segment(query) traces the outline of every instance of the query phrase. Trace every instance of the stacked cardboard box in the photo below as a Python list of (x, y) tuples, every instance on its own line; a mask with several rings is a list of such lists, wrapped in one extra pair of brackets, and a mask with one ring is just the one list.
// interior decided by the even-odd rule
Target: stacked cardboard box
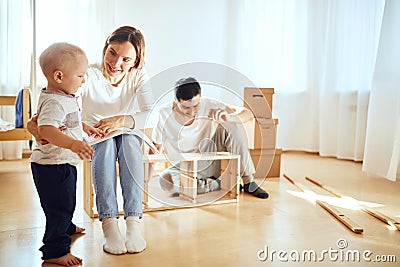
[(244, 106), (253, 112), (254, 118), (245, 124), (245, 128), (251, 157), (256, 168), (255, 178), (275, 177), (279, 177), (280, 173), (281, 149), (276, 148), (276, 136), (278, 121), (278, 119), (272, 117), (272, 108), (274, 88), (262, 88), (246, 87), (244, 90)]

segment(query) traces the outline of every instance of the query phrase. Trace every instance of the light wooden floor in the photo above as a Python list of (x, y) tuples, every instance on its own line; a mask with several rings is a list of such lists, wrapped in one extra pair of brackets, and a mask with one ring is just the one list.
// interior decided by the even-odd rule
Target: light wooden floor
[[(82, 187), (80, 182), (78, 193), (78, 204), (74, 218), (75, 223), (86, 228), (86, 234), (76, 238), (72, 245), (72, 253), (83, 258), (83, 266), (254, 266), (400, 266), (400, 231), (392, 230), (384, 224), (362, 212), (340, 208), (343, 212), (364, 228), (364, 233), (360, 235), (351, 232), (324, 210), (318, 206), (296, 194), (297, 189), (284, 178), (274, 178), (265, 180), (262, 186), (271, 194), (270, 199), (264, 200), (241, 194), (239, 204), (226, 204), (194, 208), (145, 213), (143, 230), (148, 246), (143, 253), (117, 256), (104, 253), (102, 249), (102, 233), (99, 221), (90, 219), (82, 210)], [(20, 161), (0, 161), (0, 266), (42, 266), (39, 249), (43, 233), (45, 220), (31, 176), (29, 166), (26, 160)], [(361, 163), (320, 157), (316, 155), (298, 152), (287, 152), (282, 154), (282, 172), (319, 194), (330, 195), (304, 180), (305, 175), (311, 177), (345, 195), (364, 201), (379, 205), (378, 210), (400, 220), (400, 181), (393, 182), (361, 172)], [(315, 251), (319, 259), (323, 250), (328, 250), (323, 261), (313, 263), (308, 260), (297, 262), (291, 259), (298, 253)], [(363, 252), (369, 250), (373, 253), (367, 256), (372, 260), (377, 256), (385, 256), (389, 261), (392, 255), (396, 257), (396, 263), (369, 263), (362, 259)], [(350, 261), (345, 260), (350, 251), (361, 254), (360, 263), (355, 257), (350, 257)], [(125, 228), (124, 221), (120, 218), (120, 226), (124, 234)], [(347, 244), (347, 248), (340, 249), (337, 242)]]

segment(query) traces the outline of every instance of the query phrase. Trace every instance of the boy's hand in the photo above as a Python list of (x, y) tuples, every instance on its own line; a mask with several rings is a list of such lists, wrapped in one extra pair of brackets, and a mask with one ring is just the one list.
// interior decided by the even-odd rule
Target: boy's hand
[(83, 130), (88, 136), (90, 136), (94, 135), (96, 139), (97, 138), (100, 137), (104, 137), (105, 135), (103, 131), (101, 129), (93, 127), (94, 126), (87, 125), (87, 124), (82, 122)]
[[(48, 144), (49, 142), (40, 135), (38, 131), (37, 118), (38, 120), (38, 114), (36, 114), (28, 121), (27, 125), (28, 131), (34, 136), (35, 140), (41, 144), (42, 145)], [(58, 129), (61, 131), (65, 130), (67, 128), (64, 126), (60, 126)]]
[(94, 151), (92, 147), (85, 142), (84, 141), (74, 140), (71, 145), (70, 150), (77, 154), (81, 160), (89, 159), (94, 156)]

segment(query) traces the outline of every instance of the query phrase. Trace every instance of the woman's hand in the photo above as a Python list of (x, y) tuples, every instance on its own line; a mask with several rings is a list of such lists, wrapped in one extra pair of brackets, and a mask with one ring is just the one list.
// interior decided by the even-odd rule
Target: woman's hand
[(96, 128), (105, 135), (106, 135), (115, 130), (123, 126), (124, 124), (124, 115), (119, 115), (115, 116), (102, 119), (96, 123), (93, 127)]
[(49, 142), (41, 137), (41, 136), (38, 131), (38, 127), (37, 123), (38, 115), (36, 114), (28, 121), (27, 126), (28, 131), (33, 135), (36, 141), (43, 145), (48, 144)]

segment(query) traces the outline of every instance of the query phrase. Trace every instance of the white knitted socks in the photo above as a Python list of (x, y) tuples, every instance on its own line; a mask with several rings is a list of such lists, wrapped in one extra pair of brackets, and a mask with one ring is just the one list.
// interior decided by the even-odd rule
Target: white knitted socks
[(125, 241), (126, 248), (129, 253), (137, 253), (143, 251), (146, 247), (146, 242), (141, 231), (140, 227), (141, 221), (138, 216), (128, 216), (126, 219), (126, 243)]
[(118, 255), (128, 253), (137, 253), (143, 251), (146, 247), (146, 242), (142, 234), (140, 226), (141, 222), (138, 216), (128, 216), (126, 219), (126, 239), (125, 243), (118, 226), (118, 220), (116, 217), (106, 218), (102, 218), (102, 227), (104, 235), (105, 241), (103, 246), (103, 250), (109, 253)]
[(127, 252), (126, 245), (125, 247), (124, 241), (119, 230), (118, 223), (118, 221), (116, 217), (112, 217), (108, 218), (103, 218), (102, 221), (102, 227), (104, 235), (105, 241), (105, 242), (103, 246), (103, 250), (109, 253), (114, 254), (123, 254)]

